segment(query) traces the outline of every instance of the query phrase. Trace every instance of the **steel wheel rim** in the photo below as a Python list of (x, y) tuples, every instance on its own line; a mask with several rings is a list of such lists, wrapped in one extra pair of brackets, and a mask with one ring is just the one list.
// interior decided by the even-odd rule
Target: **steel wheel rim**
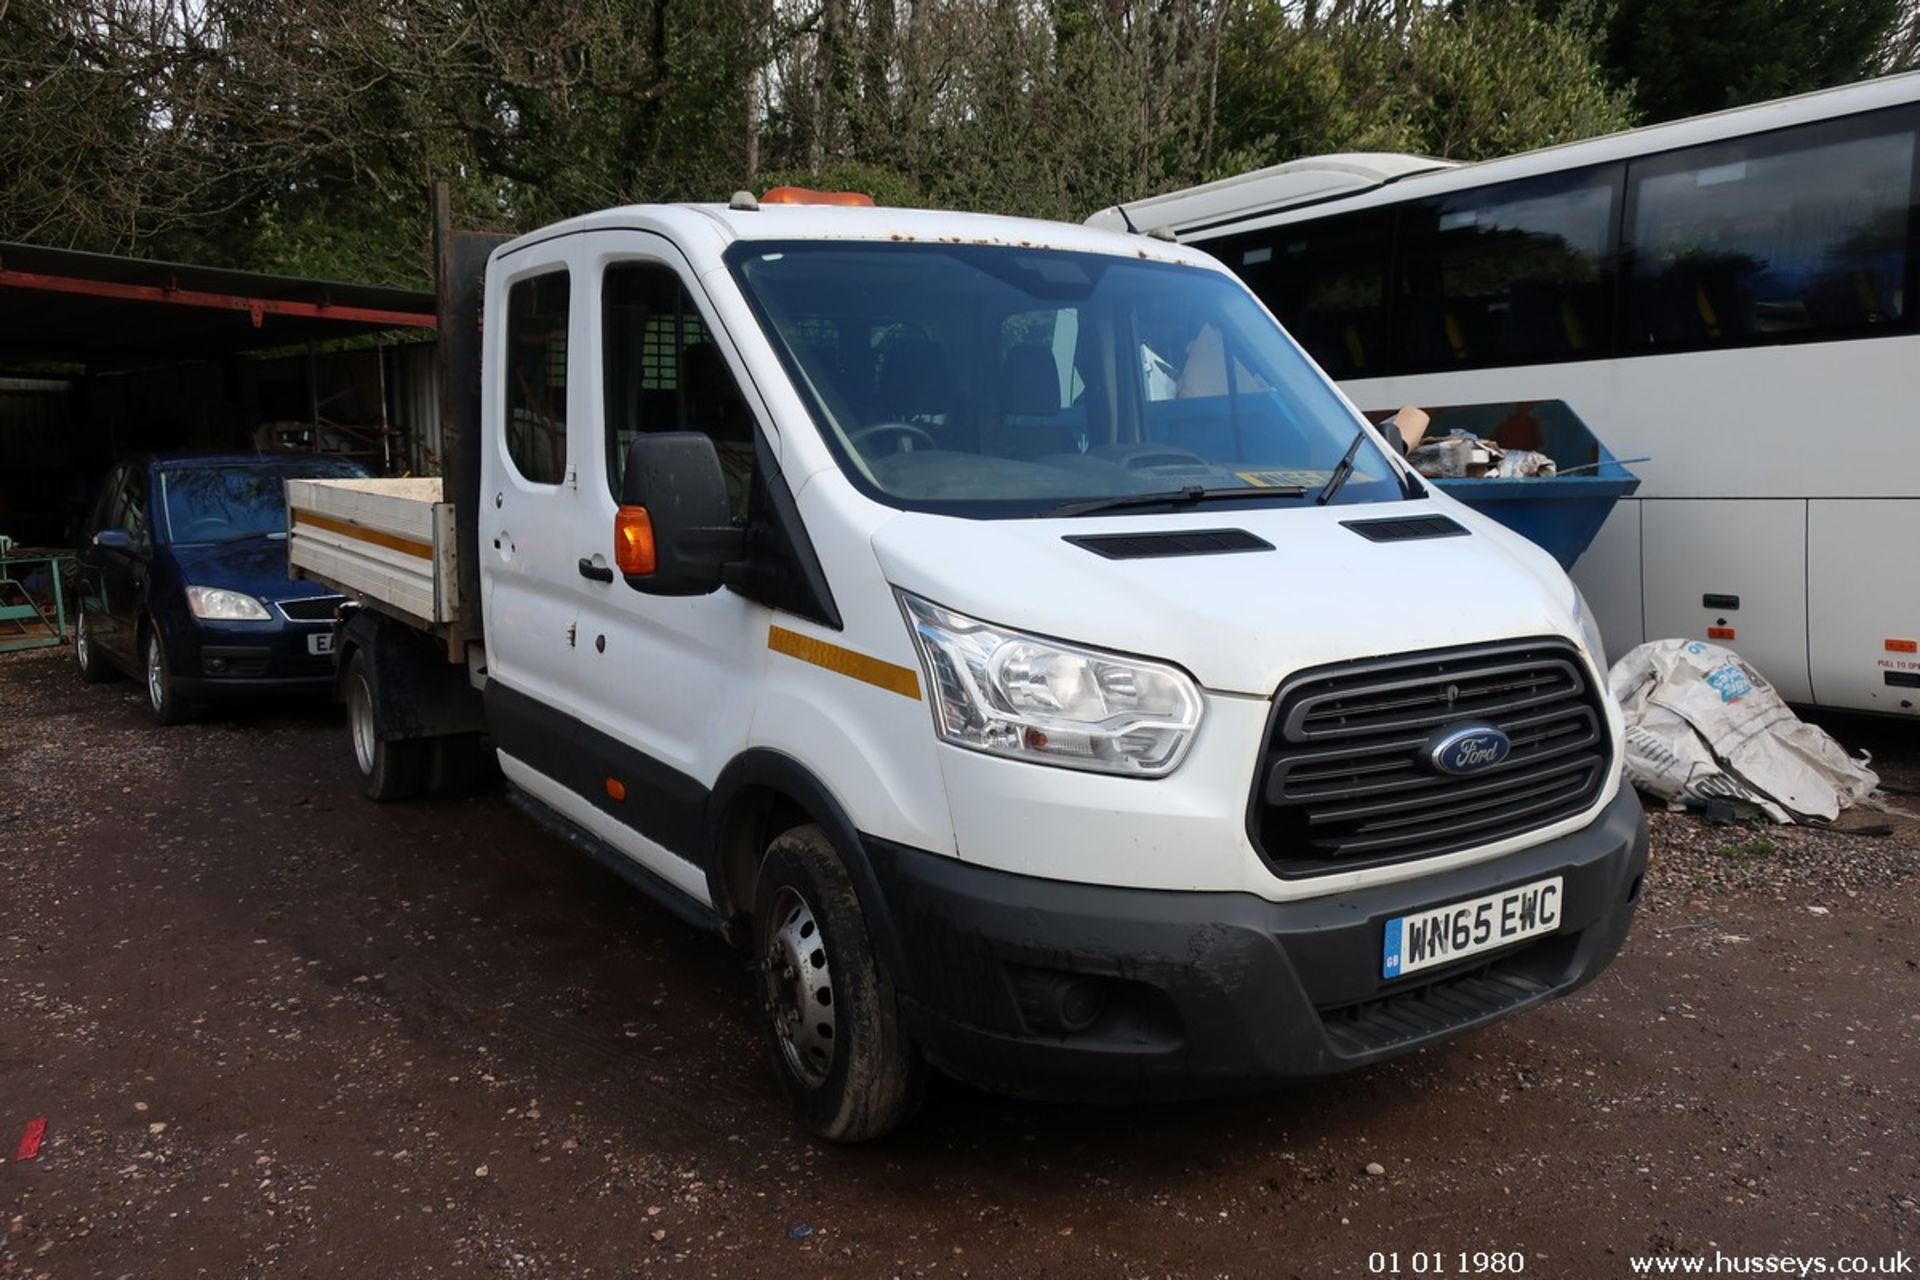
[(837, 1022), (829, 959), (815, 913), (805, 898), (794, 888), (782, 887), (772, 903), (765, 966), (769, 1010), (784, 1059), (795, 1077), (808, 1088), (817, 1088), (826, 1081), (834, 1062)]
[(75, 634), (76, 659), (83, 670), (90, 665), (90, 636), (85, 614), (81, 612), (77, 620)]
[(357, 764), (363, 774), (369, 776), (373, 773), (376, 742), (371, 711), (371, 697), (364, 677), (355, 676), (349, 699), (349, 719), (353, 748)]
[(147, 687), (151, 705), (157, 712), (164, 706), (164, 668), (160, 641), (157, 634), (149, 638), (147, 669)]

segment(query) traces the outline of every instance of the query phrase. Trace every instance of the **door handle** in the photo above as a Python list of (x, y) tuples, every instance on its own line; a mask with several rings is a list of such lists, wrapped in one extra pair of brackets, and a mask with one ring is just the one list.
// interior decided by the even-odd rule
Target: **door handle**
[(583, 557), (579, 559), (577, 566), (579, 574), (585, 578), (600, 582), (609, 583), (613, 581), (614, 572), (611, 567), (604, 565), (596, 565), (591, 559)]

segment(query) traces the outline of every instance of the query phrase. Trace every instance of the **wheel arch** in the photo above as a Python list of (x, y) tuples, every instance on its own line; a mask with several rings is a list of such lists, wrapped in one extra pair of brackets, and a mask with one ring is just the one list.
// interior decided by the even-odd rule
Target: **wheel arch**
[(170, 671), (178, 671), (182, 666), (176, 627), (173, 634), (165, 627), (150, 604), (140, 609), (135, 619), (135, 629), (130, 668), (133, 677), (144, 680), (148, 659), (149, 640), (158, 635), (161, 649)]
[(465, 667), (449, 661), (436, 640), (371, 608), (356, 607), (342, 620), (336, 633), (334, 700), (344, 701), (347, 678), (355, 656), (365, 653), (376, 733), (383, 739), (425, 738), (485, 730), (486, 726), (482, 697), (469, 681)]
[(753, 748), (735, 757), (722, 771), (710, 793), (703, 825), (709, 893), (727, 939), (742, 946), (750, 935), (749, 923), (760, 861), (769, 842), (782, 831), (810, 823), (821, 829), (846, 869), (865, 917), (873, 947), (898, 987), (904, 990), (907, 973), (886, 899), (875, 876), (860, 833), (828, 785), (799, 759), (773, 749)]

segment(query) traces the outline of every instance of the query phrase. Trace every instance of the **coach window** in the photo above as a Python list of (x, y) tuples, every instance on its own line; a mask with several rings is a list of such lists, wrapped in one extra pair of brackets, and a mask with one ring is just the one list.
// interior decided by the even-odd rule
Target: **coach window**
[(1308, 223), (1284, 225), (1201, 244), (1240, 276), (1316, 361), (1336, 380), (1386, 376), (1387, 372), (1386, 278), (1392, 239), (1392, 214), (1368, 212)]
[(505, 385), (504, 389), (506, 449), (520, 477), (533, 484), (557, 485), (565, 478), (567, 461), (567, 388), (569, 277), (565, 271), (555, 271), (518, 281), (509, 288), (507, 303)]
[(1915, 134), (1909, 112), (1852, 118), (1715, 143), (1635, 162), (1631, 168), (1627, 228), (1634, 256), (1628, 307), (1631, 341), (1640, 350), (1704, 348), (1828, 336), (1863, 336), (1905, 327)]
[(1463, 191), (1402, 206), (1394, 324), (1397, 365), (1408, 372), (1586, 358), (1607, 353), (1613, 213), (1621, 171), (1617, 165)]

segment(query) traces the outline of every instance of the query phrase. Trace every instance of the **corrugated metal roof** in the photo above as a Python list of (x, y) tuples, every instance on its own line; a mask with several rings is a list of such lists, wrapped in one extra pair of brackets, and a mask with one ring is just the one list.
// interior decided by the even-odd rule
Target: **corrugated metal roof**
[(434, 323), (434, 297), (427, 292), (238, 271), (0, 242), (0, 369), (16, 369), (54, 362), (120, 369), (166, 360), (227, 355), (404, 328), (431, 328)]

